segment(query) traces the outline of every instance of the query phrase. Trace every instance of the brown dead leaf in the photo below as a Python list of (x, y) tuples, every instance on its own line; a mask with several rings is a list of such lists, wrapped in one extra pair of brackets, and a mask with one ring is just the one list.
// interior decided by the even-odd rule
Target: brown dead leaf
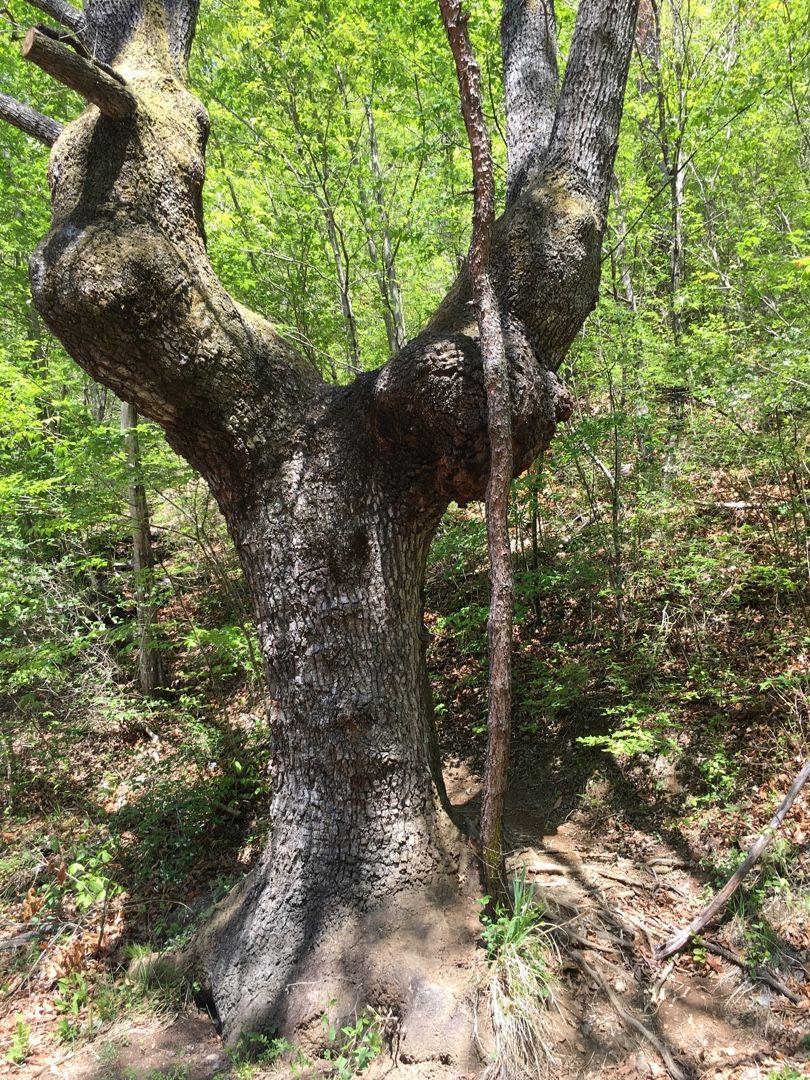
[(33, 887), (30, 887), (22, 906), (22, 912), (23, 920), (27, 922), (31, 920), (41, 908), (43, 903), (43, 898), (37, 895)]

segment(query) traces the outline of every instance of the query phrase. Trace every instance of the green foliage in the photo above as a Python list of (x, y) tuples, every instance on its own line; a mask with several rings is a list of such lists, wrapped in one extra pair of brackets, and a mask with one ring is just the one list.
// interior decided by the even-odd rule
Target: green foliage
[[(490, 1005), (496, 1045), (495, 1058), (485, 1075), (493, 1080), (523, 1075), (545, 1076), (555, 1062), (549, 1045), (547, 1007), (554, 995), (555, 977), (552, 971), (552, 960), (555, 955), (554, 945), (543, 923), (543, 912), (535, 900), (533, 888), (526, 880), (525, 871), (513, 879), (510, 909), (497, 908), (493, 915), (482, 914), (483, 937), (488, 956)], [(486, 896), (482, 901), (485, 908), (490, 902)]]
[(543, 911), (535, 899), (533, 886), (526, 880), (525, 870), (513, 879), (511, 902), (508, 909), (498, 905), (493, 915), (488, 914), (487, 909), (490, 904), (490, 897), (483, 897), (480, 902), (483, 909), (481, 919), (483, 926), (482, 937), (490, 960), (495, 961), (508, 949), (520, 949), (542, 929), (543, 919)]
[(244, 1032), (240, 1037), (236, 1046), (228, 1050), (227, 1054), (238, 1080), (250, 1080), (258, 1068), (274, 1066), (281, 1059), (285, 1057), (289, 1058), (291, 1067), (303, 1063), (304, 1058), (289, 1041), (280, 1037), (252, 1032)]
[(329, 1003), (328, 1009), (322, 1018), (322, 1025), (330, 1046), (323, 1051), (322, 1058), (332, 1064), (334, 1076), (341, 1080), (351, 1080), (366, 1070), (382, 1049), (382, 1038), (385, 1025), (385, 1018), (374, 1010), (369, 1009), (355, 1020), (353, 1024), (342, 1025), (339, 1029), (330, 1016), (331, 1009), (337, 1004), (333, 998)]
[(18, 1015), (6, 1056), (7, 1060), (14, 1065), (22, 1065), (30, 1053), (30, 1044), (31, 1028), (22, 1017)]
[(618, 758), (630, 758), (638, 754), (670, 753), (678, 749), (677, 743), (672, 734), (673, 727), (670, 715), (665, 710), (655, 713), (641, 705), (626, 704), (609, 707), (604, 710), (604, 716), (615, 719), (618, 725), (607, 735), (578, 737), (577, 742), (582, 745), (596, 747)]

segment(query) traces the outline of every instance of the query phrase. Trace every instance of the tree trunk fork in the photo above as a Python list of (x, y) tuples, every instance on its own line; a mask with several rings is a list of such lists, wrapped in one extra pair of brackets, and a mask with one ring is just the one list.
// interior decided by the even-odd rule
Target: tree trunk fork
[[(88, 0), (82, 13), (63, 0), (39, 0), (35, 5), (70, 32), (37, 30), (27, 38), (26, 57), (84, 96), (87, 109), (63, 128), (13, 99), (0, 99), (0, 115), (49, 145), (52, 225), (31, 259), (32, 295), (46, 323), (84, 370), (163, 427), (171, 445), (204, 475), (223, 511), (251, 590), (267, 677), (272, 733), (273, 832), (263, 858), (198, 938), (196, 950), (227, 1038), (275, 1025), (291, 1031), (321, 1014), (330, 992), (396, 1009), (414, 1032), (436, 1030), (439, 1053), (447, 1052), (447, 1031), (461, 1030), (453, 988), (442, 982), (441, 966), (472, 955), (477, 923), (458, 893), (467, 844), (447, 814), (426, 692), (421, 589), (429, 543), (448, 503), (481, 499), (497, 466), (504, 481), (528, 466), (571, 412), (571, 398), (555, 374), (597, 298), (601, 241), (638, 0), (581, 0), (564, 81), (558, 93), (552, 0), (506, 0), (502, 22), (509, 159), (507, 211), (493, 224), (489, 268), (493, 306), (501, 312), (511, 434), (502, 428), (497, 447), (488, 425), (486, 343), (470, 307), (478, 264), (475, 251), (426, 327), (382, 367), (342, 387), (327, 385), (272, 324), (236, 303), (219, 282), (207, 257), (201, 210), (208, 114), (186, 87), (186, 67), (197, 15), (196, 0)], [(380, 935), (392, 960), (379, 960)]]

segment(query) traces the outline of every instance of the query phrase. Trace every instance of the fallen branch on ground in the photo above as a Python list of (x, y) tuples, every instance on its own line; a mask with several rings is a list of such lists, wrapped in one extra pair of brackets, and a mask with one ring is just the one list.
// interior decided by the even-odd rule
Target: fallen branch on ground
[(794, 1004), (800, 1004), (801, 998), (794, 993), (783, 983), (778, 978), (762, 967), (756, 966), (752, 969), (744, 959), (722, 946), (703, 938), (700, 946), (707, 951), (719, 956), (747, 973), (752, 977), (766, 984), (787, 998)]
[(659, 961), (665, 959), (684, 948), (695, 935), (699, 934), (730, 898), (767, 847), (810, 776), (810, 759), (804, 765), (779, 808), (748, 853), (744, 861), (726, 884), (692, 922), (683, 930), (674, 935), (656, 950), (655, 958)]

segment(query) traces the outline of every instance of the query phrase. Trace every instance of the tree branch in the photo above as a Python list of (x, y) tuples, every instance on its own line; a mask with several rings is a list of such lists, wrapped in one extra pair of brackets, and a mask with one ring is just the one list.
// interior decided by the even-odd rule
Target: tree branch
[(565, 164), (579, 173), (593, 191), (600, 206), (606, 208), (617, 144), (626, 82), (633, 42), (638, 0), (581, 0), (549, 151), (549, 162)]
[(24, 58), (30, 60), (43, 70), (99, 108), (102, 114), (114, 120), (122, 120), (132, 115), (135, 109), (135, 98), (125, 87), (121, 81), (104, 71), (96, 64), (84, 58), (37, 28), (30, 28), (26, 35), (21, 50)]
[(30, 5), (48, 15), (61, 25), (67, 27), (81, 37), (85, 27), (85, 20), (82, 13), (64, 0), (26, 0)]
[(53, 119), (42, 114), (32, 107), (20, 102), (4, 93), (0, 93), (0, 120), (4, 120), (30, 136), (51, 147), (62, 131), (62, 125)]
[(507, 174), (507, 207), (514, 202), (526, 185), (527, 181), (540, 167), (547, 151), (553, 127), (559, 92), (556, 26), (553, 0), (504, 0), (501, 29), (507, 132), (508, 169)]
[(674, 935), (656, 950), (655, 958), (660, 961), (681, 950), (694, 936), (700, 932), (723, 907), (739, 886), (746, 875), (755, 864), (771, 841), (810, 776), (810, 760), (808, 760), (798, 775), (782, 803), (758, 839), (749, 851), (745, 859), (723, 888), (719, 891), (688, 927)]
[[(267, 321), (237, 304), (218, 280), (207, 256), (202, 221), (202, 189), (209, 116), (185, 85), (183, 56), (192, 34), (197, 0), (86, 0), (87, 40), (93, 42), (94, 62), (77, 56), (39, 31), (28, 35), (25, 53), (105, 111), (88, 110), (67, 127), (54, 148), (51, 165), (52, 225), (30, 260), (33, 300), (48, 325), (83, 369), (163, 426), (171, 445), (206, 476), (223, 507), (245, 497), (246, 489), (272, 475), (281, 449), (319, 383), (314, 371)], [(126, 86), (104, 67), (108, 64), (127, 69)], [(130, 116), (126, 123), (108, 117)]]

